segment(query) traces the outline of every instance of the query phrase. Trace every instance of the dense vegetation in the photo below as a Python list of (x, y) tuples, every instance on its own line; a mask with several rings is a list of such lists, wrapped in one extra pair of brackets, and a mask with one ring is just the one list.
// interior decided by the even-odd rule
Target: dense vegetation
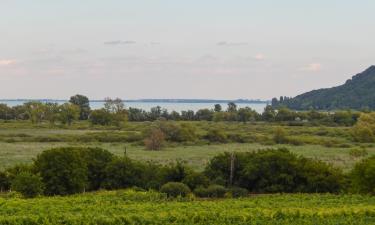
[(372, 66), (363, 72), (354, 76), (343, 85), (331, 88), (316, 90), (302, 94), (293, 98), (281, 97), (279, 100), (275, 99), (271, 100), (274, 107), (284, 106), (298, 110), (308, 110), (312, 109), (321, 110), (353, 109), (361, 110), (366, 109), (375, 109), (375, 66)]
[(319, 161), (298, 156), (285, 149), (271, 149), (248, 153), (225, 153), (212, 158), (203, 172), (195, 171), (180, 161), (169, 165), (161, 165), (150, 162), (141, 162), (132, 160), (125, 156), (119, 158), (105, 150), (98, 148), (56, 148), (45, 151), (37, 156), (32, 165), (18, 165), (10, 168), (0, 173), (0, 186), (2, 191), (14, 190), (20, 192), (26, 197), (34, 197), (40, 194), (49, 195), (66, 195), (102, 189), (110, 190), (137, 187), (146, 190), (150, 189), (159, 190), (170, 197), (187, 196), (192, 192), (199, 197), (223, 197), (227, 195), (235, 197), (246, 196), (248, 191), (252, 193), (338, 193), (343, 192), (374, 193), (374, 184), (375, 176), (374, 158), (365, 159), (357, 164), (351, 173), (345, 174), (338, 169)]
[(106, 225), (131, 224), (200, 224), (204, 225), (209, 224), (227, 225), (232, 224), (252, 224), (263, 225), (274, 224), (279, 225), (283, 224), (298, 225), (350, 225), (375, 224), (375, 198), (370, 196), (348, 195), (319, 195), (315, 194), (309, 195), (300, 194), (288, 195), (262, 195), (239, 199), (226, 199), (210, 201), (206, 200), (195, 200), (195, 198), (171, 200), (161, 193), (126, 190), (119, 191), (106, 191), (63, 197), (34, 198), (26, 200), (8, 196), (0, 197), (0, 224), (16, 224), (20, 225), (39, 224), (45, 225), (50, 224), (69, 224), (73, 225), (100, 224)]
[(179, 112), (174, 111), (170, 112), (158, 106), (153, 108), (149, 111), (135, 108), (130, 108), (126, 109), (123, 100), (106, 98), (103, 109), (90, 110), (89, 101), (87, 97), (81, 95), (71, 96), (70, 102), (59, 105), (55, 103), (29, 102), (14, 107), (10, 107), (5, 104), (0, 104), (0, 120), (8, 121), (21, 120), (28, 120), (35, 124), (39, 124), (44, 122), (48, 122), (52, 125), (69, 125), (78, 120), (83, 121), (88, 120), (92, 125), (113, 126), (120, 128), (123, 127), (126, 121), (133, 121), (138, 122), (162, 120), (181, 121), (213, 121), (218, 122), (222, 121), (237, 122), (254, 122), (259, 121), (280, 123), (287, 122), (294, 125), (315, 124), (334, 126), (350, 126), (355, 123), (360, 113), (348, 110), (331, 113), (314, 111), (297, 112), (284, 107), (273, 107), (269, 105), (264, 109), (263, 113), (259, 113), (249, 107), (239, 108), (235, 103), (229, 102), (227, 109), (222, 109), (221, 105), (217, 104), (211, 109), (201, 109), (195, 112), (191, 110)]

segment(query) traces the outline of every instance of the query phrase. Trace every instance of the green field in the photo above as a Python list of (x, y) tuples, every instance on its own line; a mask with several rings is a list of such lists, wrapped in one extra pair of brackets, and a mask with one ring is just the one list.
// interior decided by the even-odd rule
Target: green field
[[(126, 147), (126, 154), (133, 159), (148, 161), (154, 161), (162, 163), (167, 163), (181, 160), (185, 161), (194, 168), (201, 170), (210, 158), (222, 152), (229, 151), (237, 151), (242, 152), (268, 148), (286, 147), (297, 154), (312, 158), (316, 158), (347, 170), (351, 169), (355, 162), (362, 158), (350, 156), (350, 150), (364, 144), (354, 143), (350, 138), (348, 127), (331, 127), (317, 126), (305, 127), (283, 126), (289, 136), (301, 140), (300, 144), (281, 144), (270, 143), (273, 131), (277, 125), (262, 123), (253, 124), (231, 123), (190, 122), (197, 130), (198, 135), (203, 135), (208, 128), (216, 127), (234, 135), (243, 136), (244, 143), (233, 142), (221, 143), (212, 143), (200, 141), (193, 143), (169, 143), (160, 151), (147, 151), (140, 141), (127, 141), (130, 135), (137, 134), (139, 136), (154, 123), (149, 122), (142, 123), (130, 122), (120, 130), (109, 127), (93, 127), (85, 123), (78, 123), (70, 127), (51, 127), (47, 124), (33, 125), (28, 122), (9, 122), (0, 124), (0, 168), (5, 168), (20, 163), (29, 163), (36, 155), (44, 150), (56, 147), (69, 146), (90, 146), (101, 147), (119, 155), (123, 155)], [(367, 143), (365, 146), (369, 156), (375, 154), (375, 146)], [(104, 140), (97, 141), (96, 137), (103, 137)]]
[(325, 195), (309, 194), (262, 195), (239, 199), (204, 200), (184, 199), (171, 200), (167, 199), (161, 194), (154, 192), (137, 192), (129, 190), (127, 191), (112, 191), (84, 194), (65, 197), (44, 197), (26, 200), (14, 198), (0, 198), (0, 224), (78, 224), (82, 225), (89, 224), (194, 224), (255, 224), (259, 225), (268, 224), (313, 225), (320, 224), (334, 225), (341, 224), (357, 224), (375, 224), (375, 197), (353, 195)]

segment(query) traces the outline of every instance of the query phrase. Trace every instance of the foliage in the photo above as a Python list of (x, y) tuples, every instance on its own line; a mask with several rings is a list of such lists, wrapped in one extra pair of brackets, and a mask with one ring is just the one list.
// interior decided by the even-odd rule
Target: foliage
[(71, 96), (70, 100), (69, 101), (70, 103), (75, 105), (79, 107), (79, 119), (82, 120), (86, 120), (89, 118), (90, 112), (91, 111), (90, 106), (89, 99), (85, 96), (77, 94), (78, 95)]
[(163, 193), (167, 194), (168, 197), (179, 197), (177, 196), (185, 197), (191, 192), (190, 188), (186, 185), (182, 183), (178, 182), (168, 182), (161, 187), (160, 192)]
[(25, 172), (23, 172), (19, 174), (12, 180), (11, 189), (20, 193), (25, 197), (28, 198), (32, 198), (42, 194), (44, 188), (42, 180), (40, 176), (33, 174)]
[(194, 194), (199, 197), (210, 198), (220, 198), (224, 197), (227, 191), (228, 191), (224, 186), (213, 184), (214, 185), (210, 185), (207, 187), (206, 188), (201, 186), (196, 188), (194, 191)]
[(371, 157), (363, 160), (355, 165), (354, 169), (352, 170), (351, 175), (352, 187), (354, 192), (363, 193), (375, 194), (375, 156)]
[[(248, 189), (250, 191), (259, 193), (294, 192), (339, 192), (342, 186), (343, 178), (342, 172), (328, 165), (319, 161), (298, 157), (287, 150), (283, 149), (275, 150), (274, 149), (248, 153), (236, 153), (233, 168), (233, 184), (240, 187)], [(229, 177), (231, 169), (231, 156), (228, 152), (213, 158), (205, 169), (205, 174), (212, 179), (220, 177), (229, 185)]]
[(45, 194), (50, 195), (64, 195), (78, 193), (84, 191), (87, 185), (88, 180), (87, 173), (87, 163), (82, 155), (82, 149), (78, 148), (57, 148), (53, 149), (47, 150), (42, 153), (38, 155), (34, 163), (36, 171), (40, 174), (45, 185)]
[(354, 76), (344, 84), (336, 87), (316, 90), (305, 93), (293, 98), (280, 98), (281, 101), (273, 100), (273, 107), (286, 106), (298, 110), (308, 110), (312, 108), (320, 110), (345, 109), (354, 109), (361, 110), (366, 108), (375, 109), (375, 103), (373, 100), (375, 97), (374, 93), (375, 81), (375, 66), (372, 66), (363, 72)]
[(352, 134), (355, 140), (359, 142), (374, 142), (375, 140), (375, 114), (374, 112), (372, 113), (364, 113), (359, 117), (358, 121), (354, 127), (352, 129)]

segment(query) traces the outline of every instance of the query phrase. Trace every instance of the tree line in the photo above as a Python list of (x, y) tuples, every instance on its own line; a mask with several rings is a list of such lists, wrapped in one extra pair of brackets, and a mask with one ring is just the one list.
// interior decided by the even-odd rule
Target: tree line
[(52, 124), (59, 123), (69, 125), (78, 120), (86, 120), (95, 125), (101, 125), (106, 126), (111, 125), (116, 126), (120, 126), (127, 121), (153, 121), (161, 119), (177, 121), (234, 121), (246, 123), (247, 122), (263, 121), (270, 122), (287, 122), (293, 125), (300, 125), (308, 122), (317, 124), (350, 126), (355, 124), (361, 112), (352, 111), (322, 112), (314, 110), (306, 111), (294, 111), (284, 107), (274, 107), (270, 105), (266, 106), (263, 112), (259, 113), (253, 109), (248, 107), (240, 108), (233, 102), (229, 102), (227, 108), (224, 110), (220, 104), (216, 104), (213, 109), (201, 109), (197, 111), (187, 110), (179, 112), (173, 111), (169, 111), (158, 106), (152, 108), (148, 111), (136, 108), (125, 108), (124, 102), (118, 98), (115, 99), (105, 98), (104, 108), (91, 110), (88, 97), (81, 95), (75, 95), (70, 98), (69, 102), (60, 105), (56, 103), (28, 102), (21, 105), (10, 107), (5, 104), (0, 104), (0, 120), (29, 120), (33, 123), (39, 123), (46, 121)]
[(192, 192), (198, 197), (221, 197), (228, 195), (235, 197), (245, 196), (249, 193), (340, 193), (347, 192), (352, 193), (375, 194), (375, 157), (365, 159), (360, 162), (349, 173), (344, 173), (339, 169), (320, 161), (295, 155), (286, 149), (272, 149), (243, 153), (225, 153), (218, 155), (210, 160), (202, 172), (197, 172), (180, 161), (167, 165), (162, 165), (149, 162), (141, 162), (132, 160), (126, 156), (116, 156), (106, 150), (98, 148), (70, 148), (58, 148), (47, 150), (38, 155), (30, 165), (18, 165), (0, 172), (0, 188), (2, 192), (16, 191), (21, 193), (26, 197), (34, 197), (40, 195), (67, 195), (102, 189), (110, 190), (128, 188), (135, 188), (147, 190), (158, 190), (170, 196), (185, 196)]

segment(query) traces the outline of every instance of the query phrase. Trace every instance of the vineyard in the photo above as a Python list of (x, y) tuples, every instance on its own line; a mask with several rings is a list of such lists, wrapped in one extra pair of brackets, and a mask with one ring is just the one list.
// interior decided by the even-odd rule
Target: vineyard
[(6, 196), (0, 197), (0, 224), (75, 224), (79, 225), (90, 224), (199, 224), (296, 224), (310, 225), (325, 224), (329, 225), (348, 224), (358, 225), (365, 224), (375, 224), (375, 197), (355, 195), (293, 194), (262, 195), (239, 199), (206, 200), (190, 198), (182, 199), (168, 199), (162, 194), (155, 192), (139, 192), (131, 190), (122, 191), (104, 191), (93, 193), (76, 195), (65, 197), (43, 197), (32, 199), (23, 199), (16, 196)]

